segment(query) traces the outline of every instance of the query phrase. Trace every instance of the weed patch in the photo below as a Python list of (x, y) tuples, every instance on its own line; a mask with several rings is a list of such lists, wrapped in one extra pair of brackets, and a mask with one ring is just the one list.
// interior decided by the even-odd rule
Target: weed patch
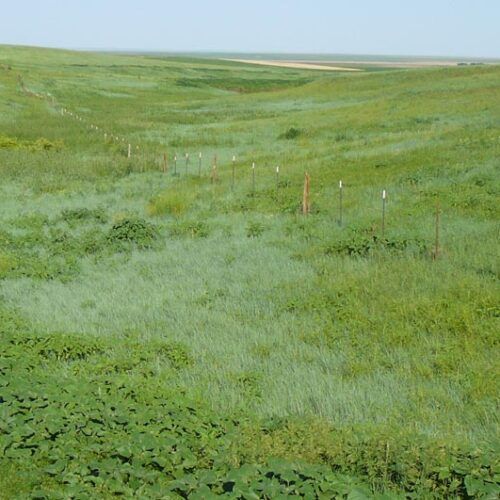
[(131, 245), (135, 245), (139, 248), (151, 248), (159, 236), (158, 228), (154, 225), (140, 218), (124, 218), (112, 226), (108, 232), (107, 237), (108, 243), (119, 249), (123, 249), (127, 248)]
[(182, 221), (176, 222), (169, 227), (169, 232), (172, 237), (182, 237), (201, 238), (205, 238), (209, 236), (210, 232), (210, 228), (208, 224), (203, 221), (199, 221), (186, 220)]

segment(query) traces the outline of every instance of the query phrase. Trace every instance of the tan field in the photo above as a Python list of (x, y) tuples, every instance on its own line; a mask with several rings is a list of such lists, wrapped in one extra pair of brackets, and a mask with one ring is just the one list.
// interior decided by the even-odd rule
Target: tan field
[(304, 61), (283, 61), (261, 60), (235, 59), (223, 59), (229, 61), (268, 66), (273, 66), (297, 69), (307, 69), (329, 71), (361, 71), (360, 69), (335, 66), (328, 65), (316, 64)]

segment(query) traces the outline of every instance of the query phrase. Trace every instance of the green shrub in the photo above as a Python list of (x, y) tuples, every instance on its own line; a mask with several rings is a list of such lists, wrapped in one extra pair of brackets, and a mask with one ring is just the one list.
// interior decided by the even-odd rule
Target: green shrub
[(292, 140), (297, 138), (304, 133), (301, 129), (295, 127), (291, 127), (279, 136), (280, 139)]
[(159, 236), (159, 232), (156, 226), (140, 218), (124, 218), (112, 226), (107, 235), (107, 242), (120, 248), (133, 244), (141, 248), (148, 248), (152, 246), (155, 240), (157, 240)]
[(393, 237), (386, 237), (382, 238), (375, 235), (366, 235), (357, 233), (353, 233), (349, 237), (329, 244), (324, 247), (324, 254), (329, 255), (335, 254), (356, 257), (365, 257), (376, 251), (384, 250), (395, 253), (407, 251), (413, 251), (418, 255), (424, 255), (430, 251), (425, 241), (417, 238)]

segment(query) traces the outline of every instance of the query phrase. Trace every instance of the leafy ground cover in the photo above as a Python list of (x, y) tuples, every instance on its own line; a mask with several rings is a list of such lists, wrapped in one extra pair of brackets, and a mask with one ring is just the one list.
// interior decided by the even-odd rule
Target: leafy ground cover
[[(252, 66), (206, 59), (90, 54), (4, 46), (0, 48), (0, 347), (0, 496), (26, 498), (137, 496), (149, 498), (206, 498), (223, 494), (234, 498), (321, 497), (496, 497), (498, 493), (498, 245), (499, 69), (493, 66), (366, 72), (341, 74)], [(311, 215), (299, 214), (305, 170), (311, 175)], [(441, 206), (440, 255), (435, 259), (435, 203)], [(384, 234), (381, 228), (382, 188), (388, 195)], [(340, 226), (338, 181), (343, 180), (343, 220)], [(62, 107), (83, 118), (60, 113)]]

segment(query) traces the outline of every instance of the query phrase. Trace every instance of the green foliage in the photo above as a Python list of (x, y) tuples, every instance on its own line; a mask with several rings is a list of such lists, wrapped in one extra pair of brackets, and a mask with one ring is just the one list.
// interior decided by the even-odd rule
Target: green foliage
[(164, 215), (166, 214), (176, 216), (176, 217), (182, 215), (189, 207), (192, 201), (193, 193), (190, 193), (188, 197), (184, 192), (172, 191), (166, 191), (150, 201), (147, 208), (149, 215), (156, 216)]
[(109, 231), (107, 237), (108, 242), (120, 248), (124, 248), (131, 244), (141, 248), (147, 248), (151, 247), (160, 234), (156, 226), (140, 218), (123, 218), (112, 226)]
[(290, 127), (290, 128), (285, 131), (287, 132), (285, 132), (278, 137), (282, 139), (292, 140), (297, 138), (303, 134), (303, 132), (301, 129), (294, 127)]
[(201, 238), (205, 238), (209, 236), (210, 232), (210, 228), (208, 224), (203, 221), (185, 220), (180, 220), (170, 225), (169, 232), (172, 237), (182, 237)]
[(36, 359), (39, 357), (49, 360), (64, 361), (70, 361), (83, 360), (92, 355), (99, 354), (103, 352), (99, 342), (97, 340), (87, 336), (82, 336), (62, 334), (55, 334), (39, 336), (35, 335), (19, 334), (10, 340), (11, 344), (17, 347), (20, 352), (27, 352)]
[[(29, 470), (31, 474), (17, 492), (43, 498), (64, 495), (142, 495), (155, 498), (170, 494), (193, 498), (208, 495), (236, 495), (259, 498), (274, 498), (279, 495), (297, 495), (313, 498), (360, 495), (370, 499), (376, 491), (411, 492), (418, 496), (461, 497), (495, 495), (499, 490), (494, 478), (497, 465), (493, 451), (452, 449), (433, 441), (416, 443), (413, 436), (369, 436), (334, 430), (316, 422), (302, 423), (282, 418), (259, 422), (229, 414), (220, 418), (201, 404), (190, 401), (176, 390), (169, 398), (147, 370), (128, 372), (127, 378), (121, 378), (114, 372), (98, 370), (99, 358), (108, 359), (113, 341), (58, 334), (47, 336), (13, 333), (22, 324), (2, 309), (2, 351), (0, 393), (3, 417), (0, 427), (1, 470), (5, 471), (6, 464), (14, 464), (18, 471)], [(142, 362), (153, 353), (166, 357), (179, 368), (187, 366), (189, 357), (180, 344), (149, 345)], [(258, 375), (246, 372), (234, 377), (245, 393), (257, 397)], [(141, 351), (125, 339), (125, 351), (133, 356)], [(9, 485), (10, 478), (2, 476), (0, 485)], [(81, 366), (74, 373), (64, 366)], [(316, 464), (307, 463), (313, 453)], [(267, 454), (284, 458), (266, 458)]]
[(69, 209), (64, 209), (61, 214), (62, 220), (69, 224), (76, 224), (84, 222), (94, 222), (98, 223), (103, 224), (107, 222), (107, 217), (105, 211), (102, 209), (89, 209), (85, 207), (81, 208)]
[(180, 87), (195, 88), (208, 88), (210, 87), (240, 93), (252, 93), (278, 90), (304, 85), (312, 80), (304, 78), (296, 79), (297, 78), (289, 79), (283, 78), (277, 79), (265, 78), (267, 79), (258, 78), (254, 79), (248, 78), (236, 78), (227, 76), (223, 78), (212, 77), (194, 78), (183, 77), (176, 80), (176, 85)]
[(40, 151), (49, 151), (53, 150), (58, 151), (63, 148), (63, 143), (61, 140), (51, 141), (45, 138), (39, 138), (33, 141), (21, 140), (15, 138), (0, 136), (0, 150), (5, 149), (25, 149), (29, 151), (35, 152)]
[(251, 238), (252, 237), (257, 237), (262, 235), (266, 228), (263, 224), (257, 221), (253, 221), (248, 223), (246, 230), (247, 237)]
[(368, 235), (354, 231), (349, 237), (340, 239), (324, 247), (324, 251), (326, 255), (338, 254), (339, 255), (345, 255), (353, 257), (366, 257), (378, 251), (387, 251), (393, 253), (399, 253), (407, 251), (411, 251), (416, 255), (422, 255), (429, 254), (429, 248), (425, 242), (417, 238), (411, 238), (394, 236), (390, 237), (380, 237), (376, 235)]

